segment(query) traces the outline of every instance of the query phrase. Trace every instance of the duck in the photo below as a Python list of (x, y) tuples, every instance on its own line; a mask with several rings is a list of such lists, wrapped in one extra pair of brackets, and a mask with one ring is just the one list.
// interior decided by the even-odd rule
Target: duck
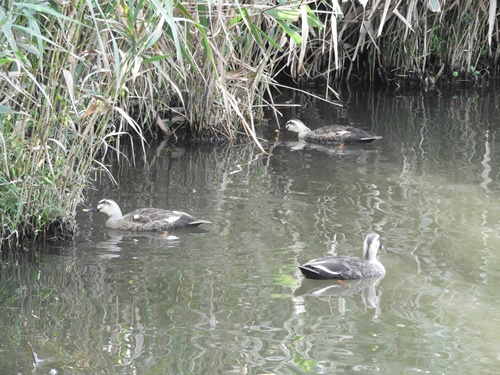
[(379, 278), (385, 275), (385, 269), (381, 262), (377, 259), (377, 253), (380, 246), (380, 236), (375, 233), (370, 233), (365, 237), (363, 248), (363, 259), (355, 257), (335, 256), (328, 256), (311, 260), (299, 267), (302, 273), (306, 278), (323, 280), (330, 279), (345, 280), (360, 279)]
[(370, 143), (383, 137), (375, 135), (354, 127), (339, 125), (325, 126), (311, 131), (300, 119), (291, 119), (285, 124), (285, 128), (289, 131), (298, 133), (298, 137), (300, 141), (304, 141), (318, 143), (340, 144), (363, 143)]
[(123, 215), (119, 206), (113, 199), (103, 199), (97, 203), (96, 207), (84, 209), (83, 212), (100, 212), (105, 214), (109, 217), (105, 224), (107, 228), (116, 229), (138, 231), (167, 231), (173, 229), (196, 227), (202, 224), (211, 224), (210, 221), (196, 219), (189, 214), (179, 211), (174, 211), (157, 208), (141, 208), (125, 215)]

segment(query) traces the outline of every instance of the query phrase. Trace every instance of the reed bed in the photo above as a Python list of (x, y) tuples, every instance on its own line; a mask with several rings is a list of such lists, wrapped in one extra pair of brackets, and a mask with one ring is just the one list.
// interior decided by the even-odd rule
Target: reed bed
[(92, 169), (106, 169), (102, 161), (111, 150), (124, 162), (128, 159), (120, 152), (124, 141), (136, 146), (132, 153), (144, 154), (148, 137), (162, 133), (173, 140), (192, 139), (209, 141), (247, 139), (255, 143), (264, 151), (255, 129), (266, 109), (271, 109), (278, 120), (279, 108), (273, 103), (273, 93), (283, 85), (282, 77), (291, 78), (295, 83), (317, 79), (325, 84), (324, 99), (336, 100), (335, 86), (340, 82), (378, 79), (391, 83), (462, 80), (475, 80), (498, 73), (498, 8), (495, 0), (443, 1), (305, 1), (269, 2), (140, 0), (133, 2), (108, 2), (97, 0), (74, 0), (67, 2), (4, 1), (0, 7), (0, 145), (0, 195), (2, 240), (13, 243), (40, 235), (57, 238), (74, 232), (74, 213), (82, 198), (82, 190), (91, 183), (88, 178)]
[(326, 6), (320, 3), (316, 11), (325, 27), (315, 38), (309, 38), (308, 50), (302, 55), (307, 57), (307, 61), (303, 62), (297, 56), (297, 66), (308, 65), (307, 79), (321, 78), (328, 82), (378, 81), (387, 84), (402, 85), (407, 84), (420, 86), (434, 84), (448, 85), (463, 82), (474, 85), (483, 79), (498, 76), (500, 51), (498, 44), (500, 37), (499, 28), (500, 10), (496, 0), (460, 1), (421, 0), (397, 1), (364, 1), (331, 2), (334, 5)]

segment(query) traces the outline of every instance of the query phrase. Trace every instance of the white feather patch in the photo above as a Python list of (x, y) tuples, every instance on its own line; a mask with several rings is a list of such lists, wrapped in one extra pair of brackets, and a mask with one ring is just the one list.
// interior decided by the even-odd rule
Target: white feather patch
[(324, 266), (320, 265), (314, 265), (314, 267), (323, 271), (329, 274), (334, 275), (338, 275), (339, 273), (340, 272), (335, 272), (331, 270)]
[(174, 216), (172, 215), (167, 217), (163, 220), (169, 223), (173, 223), (180, 219), (181, 218), (180, 214), (179, 216)]

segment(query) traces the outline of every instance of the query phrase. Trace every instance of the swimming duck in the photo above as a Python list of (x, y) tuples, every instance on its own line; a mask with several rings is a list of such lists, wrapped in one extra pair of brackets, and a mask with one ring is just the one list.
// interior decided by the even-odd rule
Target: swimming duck
[(298, 133), (299, 140), (318, 143), (338, 143), (342, 144), (347, 143), (369, 143), (382, 138), (381, 136), (373, 135), (363, 130), (349, 126), (335, 125), (322, 127), (312, 131), (301, 121), (297, 119), (292, 119), (285, 124), (285, 128), (289, 131)]
[(173, 211), (155, 208), (145, 208), (139, 209), (123, 216), (120, 208), (114, 200), (108, 199), (103, 199), (98, 204), (96, 208), (84, 209), (85, 212), (98, 211), (110, 216), (106, 222), (106, 227), (114, 229), (141, 231), (166, 231), (172, 229), (176, 229), (194, 227), (204, 224), (210, 224), (210, 221), (196, 219), (192, 216), (186, 213), (178, 211)]
[(363, 260), (355, 257), (330, 256), (314, 259), (298, 267), (305, 277), (311, 279), (338, 279), (342, 280), (376, 278), (383, 276), (385, 273), (385, 268), (377, 258), (377, 252), (380, 246), (379, 234), (371, 233), (366, 236), (363, 247)]

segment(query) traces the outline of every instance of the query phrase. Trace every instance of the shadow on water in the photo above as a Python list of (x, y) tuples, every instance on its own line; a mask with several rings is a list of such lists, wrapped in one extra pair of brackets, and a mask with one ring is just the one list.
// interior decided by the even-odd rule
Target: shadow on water
[[(137, 158), (134, 166), (106, 160), (119, 185), (112, 184), (106, 174), (95, 173), (96, 190), (88, 190), (87, 199), (91, 205), (103, 198), (115, 199), (125, 213), (144, 206), (181, 210), (214, 223), (196, 231), (173, 231), (168, 235), (119, 232), (106, 229), (104, 215), (77, 213), (80, 235), (74, 242), (48, 244), (23, 260), (2, 263), (0, 273), (0, 362), (5, 373), (29, 373), (34, 359), (28, 341), (40, 360), (37, 372), (148, 374), (156, 373), (187, 374), (253, 374), (370, 373), (401, 374), (496, 373), (499, 363), (497, 343), (500, 309), (496, 291), (500, 278), (499, 197), (498, 94), (464, 94), (451, 97), (437, 92), (410, 96), (355, 91), (346, 97), (344, 109), (325, 107), (322, 103), (295, 98), (304, 107), (286, 112), (284, 120), (297, 116), (312, 127), (345, 121), (384, 137), (373, 144), (339, 149), (300, 145), (294, 134), (270, 135), (264, 145), (270, 157), (251, 145), (224, 147), (162, 145), (148, 150), (145, 159)], [(342, 254), (359, 256), (360, 241), (370, 230), (379, 233), (385, 250), (379, 256), (388, 274), (375, 284), (312, 283), (302, 278), (296, 265), (331, 252), (332, 244), (342, 249)]]

